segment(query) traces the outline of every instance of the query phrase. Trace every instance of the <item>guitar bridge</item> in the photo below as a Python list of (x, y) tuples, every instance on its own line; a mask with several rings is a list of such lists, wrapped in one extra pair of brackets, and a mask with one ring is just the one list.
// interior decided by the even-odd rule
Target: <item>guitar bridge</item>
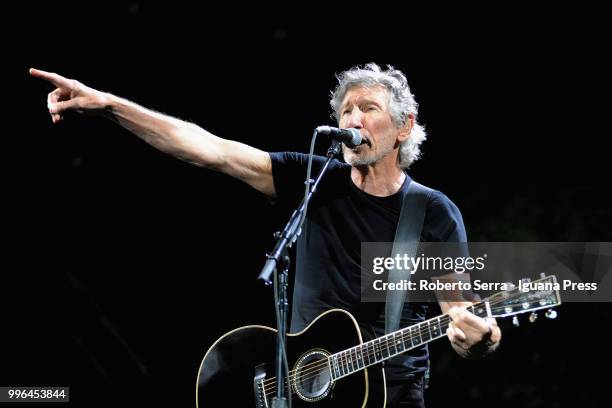
[(255, 374), (253, 383), (254, 387), (254, 393), (256, 408), (269, 408), (265, 390), (264, 380), (266, 376), (265, 369), (265, 363), (255, 367)]

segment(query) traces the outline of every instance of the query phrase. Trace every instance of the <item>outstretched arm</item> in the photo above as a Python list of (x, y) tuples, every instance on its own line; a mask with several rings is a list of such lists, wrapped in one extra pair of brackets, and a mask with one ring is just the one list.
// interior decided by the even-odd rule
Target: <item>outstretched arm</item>
[(143, 107), (120, 97), (93, 89), (75, 80), (69, 79), (57, 74), (31, 68), (29, 72), (32, 76), (43, 79), (53, 84), (57, 88), (47, 95), (47, 104), (53, 123), (58, 123), (62, 121), (66, 112), (73, 111), (80, 113), (97, 114), (108, 118), (136, 135), (158, 149), (190, 163), (228, 174), (245, 182), (270, 197), (274, 197), (275, 193), (272, 175), (272, 167), (269, 155), (265, 152), (247, 145), (218, 137), (196, 125)]

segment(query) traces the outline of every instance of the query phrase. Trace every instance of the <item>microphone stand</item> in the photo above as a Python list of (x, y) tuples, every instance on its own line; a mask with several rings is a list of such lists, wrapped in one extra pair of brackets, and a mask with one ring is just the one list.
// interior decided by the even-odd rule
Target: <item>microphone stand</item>
[(287, 387), (284, 380), (283, 357), (286, 353), (285, 346), (287, 327), (288, 300), (287, 295), (288, 272), (290, 261), (288, 250), (301, 234), (301, 228), (302, 218), (312, 197), (316, 190), (332, 159), (341, 153), (341, 143), (334, 140), (327, 152), (327, 159), (315, 180), (307, 180), (312, 186), (308, 194), (302, 201), (299, 207), (293, 213), (281, 234), (275, 232), (276, 244), (273, 250), (266, 255), (267, 260), (257, 279), (265, 281), (266, 285), (271, 285), (270, 276), (274, 273), (276, 279), (278, 267), (281, 271), (278, 281), (278, 297), (276, 301), (278, 334), (276, 352), (276, 395), (272, 400), (272, 408), (284, 408), (288, 406), (286, 393)]

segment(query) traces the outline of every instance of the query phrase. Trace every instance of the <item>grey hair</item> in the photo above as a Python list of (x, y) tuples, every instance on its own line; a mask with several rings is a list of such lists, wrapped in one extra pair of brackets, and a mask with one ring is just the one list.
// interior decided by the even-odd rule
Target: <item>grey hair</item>
[(406, 77), (402, 72), (388, 65), (385, 72), (376, 63), (370, 63), (361, 68), (357, 66), (352, 68), (337, 75), (338, 85), (331, 94), (330, 104), (333, 110), (333, 116), (338, 122), (340, 118), (339, 110), (346, 93), (353, 87), (367, 87), (382, 86), (389, 92), (389, 109), (392, 120), (397, 129), (407, 124), (409, 114), (414, 115), (415, 121), (409, 138), (401, 143), (399, 151), (399, 164), (401, 168), (407, 169), (414, 161), (418, 160), (421, 154), (420, 145), (427, 137), (424, 127), (416, 122), (418, 111), (418, 104), (410, 90)]

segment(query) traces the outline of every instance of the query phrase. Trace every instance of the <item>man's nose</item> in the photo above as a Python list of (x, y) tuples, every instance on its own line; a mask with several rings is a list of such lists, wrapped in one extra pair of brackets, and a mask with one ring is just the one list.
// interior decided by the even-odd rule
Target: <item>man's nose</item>
[(363, 117), (362, 112), (358, 109), (354, 109), (346, 116), (346, 120), (343, 127), (346, 128), (358, 128), (358, 129), (363, 127), (362, 122)]

